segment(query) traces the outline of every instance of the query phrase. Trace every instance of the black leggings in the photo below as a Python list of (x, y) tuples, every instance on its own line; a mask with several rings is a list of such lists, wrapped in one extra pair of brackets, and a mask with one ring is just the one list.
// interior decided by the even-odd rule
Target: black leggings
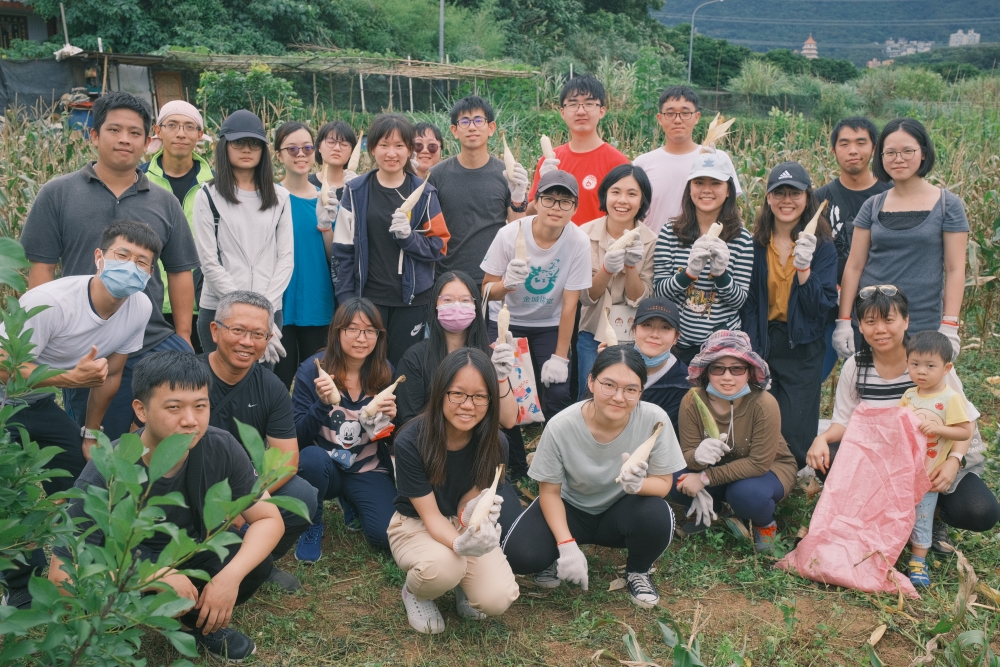
[(275, 373), (287, 388), (291, 388), (296, 373), (299, 367), (304, 361), (317, 352), (326, 347), (330, 325), (314, 326), (287, 325), (282, 326), (282, 345), (286, 351), (286, 356), (281, 358), (275, 367)]
[[(626, 568), (627, 572), (648, 572), (654, 562), (669, 547), (675, 527), (673, 512), (665, 499), (651, 496), (626, 495), (601, 514), (590, 514), (564, 501), (568, 526), (571, 534), (578, 544), (592, 544), (613, 548), (624, 548), (628, 550)], [(521, 515), (510, 529), (501, 545), (514, 574), (530, 574), (540, 572), (553, 564), (560, 557), (556, 541), (543, 515), (537, 498)]]

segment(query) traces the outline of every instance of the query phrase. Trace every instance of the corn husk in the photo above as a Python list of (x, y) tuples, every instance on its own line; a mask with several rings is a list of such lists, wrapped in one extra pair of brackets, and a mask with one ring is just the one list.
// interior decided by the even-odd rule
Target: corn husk
[(474, 526), (478, 528), (488, 517), (493, 505), (498, 484), (503, 475), (504, 465), (502, 464), (497, 467), (494, 481), (488, 492), (478, 502), (473, 512), (468, 525), (471, 527)]
[(501, 135), (503, 144), (503, 158), (506, 169), (505, 174), (508, 179), (512, 178), (516, 161), (512, 153), (506, 140), (505, 131), (501, 131)]
[(803, 230), (803, 233), (815, 235), (819, 220), (828, 202), (829, 201), (824, 199), (819, 206), (813, 217)]
[(610, 323), (610, 308), (604, 307), (601, 317), (603, 326), (605, 342), (609, 346), (614, 346), (619, 344), (616, 333)]
[(717, 424), (707, 405), (702, 399), (696, 389), (692, 388), (690, 391), (702, 421), (705, 430), (711, 438), (718, 439), (720, 435), (720, 432)]
[(717, 238), (720, 236), (723, 229), (723, 225), (719, 222), (715, 222), (710, 226), (709, 230), (705, 233), (705, 238), (710, 239)]
[(381, 391), (373, 398), (371, 402), (362, 409), (361, 413), (368, 418), (372, 418), (378, 412), (377, 405), (383, 398), (392, 394), (399, 383), (400, 384), (406, 380), (406, 375), (401, 375), (390, 385)]
[(527, 262), (528, 259), (526, 243), (523, 227), (523, 218), (518, 221), (518, 229), (515, 241), (515, 258)]
[(361, 153), (362, 140), (364, 137), (364, 133), (361, 133), (353, 150), (346, 167), (346, 171), (351, 171), (356, 173), (359, 165)]
[(554, 152), (551, 141), (547, 135), (541, 135), (540, 142), (543, 155), (546, 159), (552, 159), (556, 158), (556, 154)]
[[(318, 371), (319, 377), (324, 378), (328, 378), (332, 380), (332, 376), (323, 369), (319, 359), (315, 357), (314, 361)], [(332, 405), (340, 405), (341, 400), (341, 396), (335, 382), (333, 383), (332, 400)]]
[[(664, 426), (663, 422), (657, 422), (650, 437), (639, 446), (622, 465), (621, 473), (637, 463), (646, 462), (658, 437)], [(616, 483), (620, 483), (621, 475), (615, 479)]]
[(500, 311), (497, 317), (498, 337), (496, 343), (497, 345), (506, 344), (507, 335), (509, 328), (510, 314), (505, 302), (504, 302)]
[(427, 183), (426, 179), (408, 196), (400, 206), (399, 210), (404, 213), (409, 217), (412, 210), (422, 195)]
[(705, 137), (702, 143), (703, 152), (710, 152), (715, 149), (717, 144), (726, 136), (728, 135), (729, 129), (735, 121), (735, 118), (726, 121), (724, 117), (719, 112), (710, 124)]
[(636, 228), (627, 231), (617, 240), (608, 247), (608, 252), (619, 250), (626, 247), (631, 246), (635, 239), (639, 238), (640, 234), (639, 230)]

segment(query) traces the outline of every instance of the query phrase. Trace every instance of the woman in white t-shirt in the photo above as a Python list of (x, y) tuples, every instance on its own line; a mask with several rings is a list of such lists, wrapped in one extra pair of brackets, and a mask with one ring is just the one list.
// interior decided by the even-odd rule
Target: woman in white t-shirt
[[(510, 223), (496, 235), (482, 263), (484, 299), (491, 301), (489, 329), (492, 341), (498, 337), (496, 319), (504, 300), (510, 313), (510, 331), (514, 337), (527, 337), (542, 410), (547, 419), (570, 404), (569, 369), (570, 348), (580, 291), (591, 287), (590, 242), (586, 234), (571, 222), (578, 205), (578, 186), (574, 177), (566, 171), (553, 170), (540, 179), (535, 201), (539, 213)], [(518, 231), (522, 233), (527, 252), (527, 260), (516, 258)]]
[[(646, 364), (631, 344), (609, 347), (599, 354), (587, 382), (594, 398), (575, 404), (554, 417), (545, 427), (528, 475), (539, 482), (539, 496), (517, 520), (503, 541), (503, 548), (514, 574), (535, 574), (535, 584), (552, 589), (564, 580), (588, 589), (588, 561), (577, 544), (591, 544), (627, 550), (626, 579), (631, 601), (641, 608), (654, 608), (660, 598), (648, 571), (669, 545), (675, 528), (673, 512), (664, 499), (671, 487), (673, 474), (686, 466), (679, 445), (666, 413), (657, 406), (639, 400), (647, 378)], [(663, 424), (647, 461), (624, 466), (629, 457), (654, 432), (657, 424)]]

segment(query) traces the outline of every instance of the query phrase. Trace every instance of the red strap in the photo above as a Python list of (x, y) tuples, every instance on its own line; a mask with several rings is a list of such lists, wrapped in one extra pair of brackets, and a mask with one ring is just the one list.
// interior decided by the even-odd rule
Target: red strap
[(941, 324), (957, 327), (956, 328), (959, 326), (957, 322), (953, 322), (945, 320), (941, 320)]
[(561, 546), (561, 545), (576, 541), (575, 538), (570, 538), (570, 539), (562, 541), (557, 543), (557, 546)]

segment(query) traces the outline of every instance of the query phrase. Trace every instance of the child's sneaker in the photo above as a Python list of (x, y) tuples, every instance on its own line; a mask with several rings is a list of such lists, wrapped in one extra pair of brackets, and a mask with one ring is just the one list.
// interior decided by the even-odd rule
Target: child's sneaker
[(919, 557), (912, 554), (908, 563), (909, 575), (910, 580), (915, 588), (928, 588), (930, 585), (930, 579), (925, 557)]
[(769, 525), (761, 527), (754, 525), (752, 527), (755, 552), (769, 554), (773, 552), (774, 546), (777, 539), (777, 524), (773, 520)]
[(535, 584), (540, 587), (549, 589), (558, 587), (560, 584), (560, 580), (557, 573), (557, 565), (555, 561), (551, 566), (534, 575), (533, 580)]
[(949, 555), (955, 552), (954, 544), (951, 542), (947, 525), (939, 519), (934, 519), (932, 527), (932, 539), (931, 550), (938, 554)]

